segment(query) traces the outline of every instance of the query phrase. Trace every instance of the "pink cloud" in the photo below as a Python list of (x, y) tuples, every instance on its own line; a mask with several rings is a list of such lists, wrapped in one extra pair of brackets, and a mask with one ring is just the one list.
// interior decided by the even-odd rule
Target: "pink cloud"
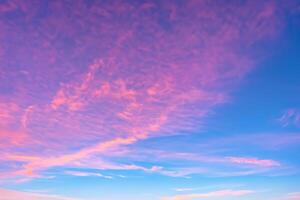
[(213, 197), (225, 197), (242, 196), (247, 195), (252, 193), (255, 191), (249, 190), (218, 190), (220, 191), (215, 191), (207, 193), (193, 194), (187, 194), (177, 195), (169, 197), (162, 197), (162, 200), (182, 200), (193, 199), (200, 198), (198, 199)]
[(38, 176), (36, 172), (41, 170), (57, 166), (63, 166), (87, 157), (92, 154), (98, 153), (109, 150), (109, 148), (112, 148), (116, 146), (130, 144), (136, 141), (136, 138), (117, 138), (110, 141), (104, 142), (102, 142), (93, 146), (83, 149), (77, 152), (71, 154), (67, 154), (55, 157), (46, 158), (40, 157), (34, 157), (14, 156), (10, 156), (7, 158), (13, 159), (19, 161), (24, 161), (28, 163), (24, 166), (24, 168), (16, 172), (16, 175), (34, 176)]
[(273, 167), (280, 166), (280, 163), (277, 162), (273, 160), (267, 160), (254, 158), (240, 157), (228, 157), (229, 162), (240, 164), (244, 164), (255, 165), (266, 167)]
[(27, 192), (12, 190), (4, 189), (0, 189), (0, 194), (2, 199), (4, 197), (5, 200), (14, 200), (18, 199), (31, 200), (80, 200), (78, 199), (72, 198), (55, 195), (40, 193)]
[(89, 66), (88, 72), (84, 75), (82, 80), (80, 84), (69, 85), (69, 84), (66, 85), (61, 88), (53, 99), (51, 103), (51, 108), (56, 109), (61, 106), (65, 105), (71, 110), (77, 110), (81, 108), (85, 104), (84, 100), (84, 96), (90, 94), (87, 94), (91, 83), (94, 80), (96, 71), (103, 65), (103, 61), (99, 60)]
[(288, 196), (284, 199), (289, 200), (299, 200), (300, 198), (300, 192), (293, 192), (295, 193), (290, 193), (286, 195)]
[(4, 148), (9, 149), (7, 148), (11, 149), (13, 147), (21, 146), (25, 145), (27, 139), (27, 135), (24, 131), (20, 130), (10, 130), (0, 129), (0, 148)]
[[(8, 141), (9, 148), (0, 146), (1, 154), (7, 159), (0, 162), (16, 166), (10, 162), (21, 163), (17, 169), (13, 168), (15, 176), (38, 176), (44, 171), (57, 166), (75, 165), (90, 158), (89, 166), (97, 162), (96, 155), (110, 156), (110, 150), (131, 145), (139, 141), (153, 137), (176, 134), (182, 131), (188, 132), (197, 129), (216, 106), (226, 103), (230, 99), (229, 92), (238, 86), (239, 82), (254, 66), (257, 61), (251, 52), (254, 43), (267, 39), (279, 32), (279, 17), (276, 13), (277, 5), (273, 3), (254, 4), (250, 1), (240, 5), (224, 4), (225, 8), (215, 6), (207, 2), (195, 2), (189, 1), (183, 5), (172, 2), (141, 4), (97, 2), (88, 6), (79, 1), (69, 6), (60, 1), (50, 2), (48, 6), (49, 14), (36, 23), (36, 18), (39, 14), (39, 3), (34, 6), (16, 0), (14, 6), (6, 4), (0, 8), (4, 11), (19, 8), (23, 13), (22, 23), (27, 32), (9, 19), (1, 24), (0, 40), (5, 41), (9, 38), (10, 47), (1, 46), (1, 68), (0, 81), (4, 84), (0, 98), (11, 100), (0, 106), (0, 115), (1, 137)], [(15, 145), (14, 139), (18, 132), (27, 134), (25, 142), (20, 146)], [(254, 160), (242, 161), (248, 164), (267, 165), (268, 161)], [(11, 47), (14, 53), (12, 60), (10, 55)]]
[[(117, 153), (115, 155), (113, 151), (112, 152), (112, 157), (113, 155), (117, 156), (130, 156), (135, 157), (138, 159), (147, 159), (147, 157), (151, 157), (161, 159), (171, 159), (191, 161), (196, 161), (206, 163), (223, 163), (239, 165), (247, 165), (261, 167), (278, 167), (282, 165), (278, 162), (278, 161), (266, 159), (262, 159), (251, 157), (239, 157), (233, 156), (229, 157), (214, 155), (209, 155), (192, 153), (176, 152), (172, 151), (172, 152), (163, 151), (154, 149), (152, 150), (136, 149), (131, 151), (129, 150), (125, 151), (124, 149), (123, 153), (118, 154), (118, 152), (123, 152), (118, 149)], [(134, 153), (139, 152), (136, 154)]]
[(19, 109), (18, 105), (12, 102), (1, 102), (1, 98), (0, 101), (0, 128), (9, 124), (13, 123), (15, 120), (15, 116)]
[[(256, 174), (260, 174), (269, 175), (278, 174), (278, 171), (284, 170), (286, 166), (279, 162), (274, 160), (254, 158), (255, 157), (230, 157), (218, 155), (208, 155), (197, 153), (191, 153), (171, 151), (165, 151), (154, 149), (158, 147), (152, 146), (152, 150), (129, 147), (120, 147), (117, 149), (113, 149), (110, 152), (110, 157), (120, 158), (124, 158), (141, 162), (142, 161), (154, 163), (162, 160), (168, 164), (168, 167), (154, 166), (150, 169), (141, 167), (136, 169), (154, 173), (158, 173), (166, 176), (179, 177), (189, 177), (193, 174), (204, 174), (208, 176), (219, 177), (242, 176)], [(190, 167), (192, 166), (202, 166), (200, 167)], [(175, 165), (180, 162), (180, 165)]]

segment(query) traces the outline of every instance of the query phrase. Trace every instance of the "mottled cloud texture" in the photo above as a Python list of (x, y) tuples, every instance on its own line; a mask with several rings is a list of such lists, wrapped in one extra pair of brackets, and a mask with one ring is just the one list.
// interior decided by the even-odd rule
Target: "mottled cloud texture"
[[(281, 7), (274, 1), (245, 1), (228, 3), (224, 1), (75, 1), (33, 1), (29, 3), (17, 0), (0, 2), (0, 165), (0, 173), (1, 179), (29, 178), (42, 177), (44, 172), (55, 167), (96, 167), (102, 169), (148, 170), (140, 166), (123, 163), (117, 163), (110, 160), (110, 152), (117, 152), (120, 147), (127, 146), (152, 137), (173, 135), (183, 132), (189, 132), (201, 128), (201, 121), (217, 106), (223, 104), (230, 99), (229, 94), (260, 59), (254, 52), (260, 42), (268, 41), (278, 35), (283, 24), (281, 18)], [(270, 167), (280, 165), (275, 161), (256, 158), (241, 158), (232, 156), (227, 158), (227, 162), (239, 164), (251, 164)]]

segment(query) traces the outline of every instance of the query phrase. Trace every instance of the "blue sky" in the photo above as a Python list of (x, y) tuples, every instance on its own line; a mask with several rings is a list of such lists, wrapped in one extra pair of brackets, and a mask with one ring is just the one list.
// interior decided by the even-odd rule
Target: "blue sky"
[(53, 2), (41, 1), (27, 3), (16, 0), (0, 2), (0, 200), (155, 200), (192, 200), (196, 199), (227, 200), (300, 200), (300, 110), (300, 4), (297, 0), (237, 1), (79, 1), (74, 2), (64, 1)]

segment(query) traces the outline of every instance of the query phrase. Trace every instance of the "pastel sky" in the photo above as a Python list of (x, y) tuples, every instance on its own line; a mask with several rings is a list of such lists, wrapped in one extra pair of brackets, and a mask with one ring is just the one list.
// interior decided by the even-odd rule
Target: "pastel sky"
[(93, 0), (0, 0), (0, 200), (230, 200), (300, 200), (300, 1), (295, 0)]

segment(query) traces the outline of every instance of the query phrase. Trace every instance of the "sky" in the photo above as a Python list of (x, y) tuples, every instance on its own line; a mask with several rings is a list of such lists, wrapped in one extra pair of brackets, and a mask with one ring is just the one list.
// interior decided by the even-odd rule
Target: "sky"
[(300, 0), (136, 0), (52, 0), (0, 0), (0, 200), (199, 200), (300, 200), (300, 17)]

